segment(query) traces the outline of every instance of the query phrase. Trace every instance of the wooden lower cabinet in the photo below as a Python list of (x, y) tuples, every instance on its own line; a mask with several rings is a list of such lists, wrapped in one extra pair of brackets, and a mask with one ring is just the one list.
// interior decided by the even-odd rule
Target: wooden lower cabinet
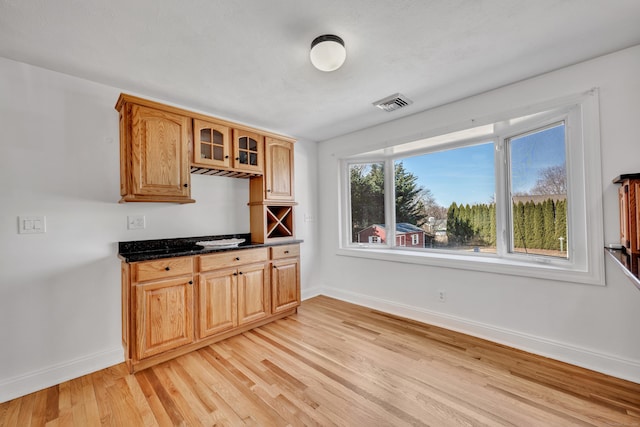
[(193, 279), (189, 277), (185, 278), (177, 278), (136, 285), (135, 289), (136, 299), (136, 316), (137, 358), (142, 359), (191, 343), (194, 339), (193, 314)]
[(286, 259), (273, 261), (272, 276), (272, 293), (271, 297), (272, 303), (272, 312), (276, 313), (288, 310), (296, 307), (300, 304), (299, 269), (299, 259), (296, 258), (292, 259)]
[(162, 259), (122, 265), (122, 311), (123, 343), (127, 365), (131, 373), (138, 371), (285, 316), (295, 313), (300, 302), (299, 277), (299, 244), (281, 246), (219, 252), (206, 255)]
[(266, 317), (270, 314), (269, 305), (269, 278), (268, 265), (262, 264), (255, 264), (240, 268), (238, 275), (238, 323), (241, 325), (256, 321)]
[(199, 279), (199, 294), (198, 299), (199, 311), (198, 315), (199, 321), (199, 337), (204, 338), (233, 329), (238, 325), (237, 312), (237, 269), (223, 269), (204, 273), (201, 273)]

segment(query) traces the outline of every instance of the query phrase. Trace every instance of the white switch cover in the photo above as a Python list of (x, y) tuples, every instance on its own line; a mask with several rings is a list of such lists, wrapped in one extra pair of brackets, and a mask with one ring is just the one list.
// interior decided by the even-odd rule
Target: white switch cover
[(46, 233), (46, 216), (19, 216), (18, 219), (19, 225), (18, 230), (19, 234), (25, 234)]
[(130, 230), (140, 229), (144, 229), (146, 225), (145, 220), (145, 216), (143, 215), (131, 215), (127, 216), (127, 228)]

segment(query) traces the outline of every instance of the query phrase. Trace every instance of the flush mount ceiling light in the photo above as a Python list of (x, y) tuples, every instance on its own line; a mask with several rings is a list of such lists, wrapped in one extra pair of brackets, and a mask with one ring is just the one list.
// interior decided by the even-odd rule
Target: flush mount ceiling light
[(344, 41), (339, 37), (335, 35), (322, 35), (315, 38), (311, 44), (310, 59), (313, 65), (318, 69), (322, 71), (328, 72), (336, 70), (342, 66), (346, 58), (346, 51)]

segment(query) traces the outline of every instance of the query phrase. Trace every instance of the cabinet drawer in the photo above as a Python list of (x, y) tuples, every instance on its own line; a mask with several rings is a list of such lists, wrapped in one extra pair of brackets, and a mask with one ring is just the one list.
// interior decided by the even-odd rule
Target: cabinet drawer
[(230, 267), (251, 263), (267, 261), (268, 257), (267, 248), (257, 248), (255, 249), (250, 249), (224, 252), (200, 256), (200, 271), (204, 271), (213, 270), (221, 268)]
[(170, 258), (158, 260), (141, 262), (135, 265), (134, 271), (135, 273), (134, 277), (136, 282), (140, 282), (165, 278), (178, 276), (182, 275), (193, 274), (193, 266), (192, 257), (181, 257), (177, 258)]
[(300, 253), (300, 248), (299, 244), (293, 244), (289, 245), (276, 246), (271, 247), (271, 259), (277, 259), (294, 257), (298, 257)]

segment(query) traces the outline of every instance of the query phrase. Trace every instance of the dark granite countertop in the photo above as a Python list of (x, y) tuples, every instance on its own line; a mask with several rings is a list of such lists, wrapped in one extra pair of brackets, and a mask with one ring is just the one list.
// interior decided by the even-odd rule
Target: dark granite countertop
[(622, 269), (625, 274), (640, 291), (640, 274), (639, 270), (640, 256), (639, 254), (628, 254), (624, 249), (615, 249), (605, 248), (605, 252), (607, 252)]
[[(291, 240), (281, 241), (274, 243), (251, 243), (251, 234), (235, 234), (231, 235), (204, 236), (194, 237), (118, 242), (118, 254), (119, 258), (128, 263), (174, 257), (198, 255), (216, 252), (283, 245), (289, 244), (302, 243), (302, 240)], [(204, 247), (196, 245), (196, 242), (203, 241), (230, 239), (233, 238), (241, 238), (246, 240), (237, 247)]]

